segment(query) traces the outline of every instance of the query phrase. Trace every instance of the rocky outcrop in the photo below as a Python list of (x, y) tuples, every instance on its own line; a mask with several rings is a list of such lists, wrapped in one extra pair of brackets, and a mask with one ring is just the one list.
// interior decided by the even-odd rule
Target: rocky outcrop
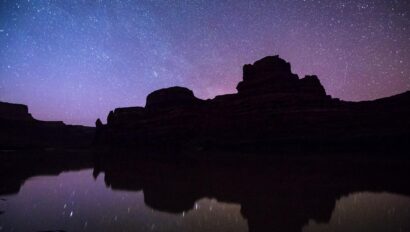
[(24, 120), (26, 121), (33, 120), (33, 117), (29, 114), (27, 105), (17, 104), (13, 104), (4, 102), (0, 102), (0, 117), (1, 119), (18, 120)]
[(187, 88), (181, 87), (169, 87), (171, 88), (161, 89), (153, 92), (148, 95), (146, 100), (146, 104), (145, 108), (152, 110), (159, 110), (177, 108), (182, 107), (186, 107), (195, 106), (196, 104), (200, 104), (202, 100), (195, 97), (193, 92)]
[(196, 98), (191, 90), (181, 87), (174, 87), (158, 90), (148, 95), (146, 107), (118, 108), (108, 114), (107, 125), (99, 125), (97, 142), (108, 146), (117, 145), (128, 147), (192, 147), (197, 149), (214, 148), (228, 148), (256, 150), (277, 150), (284, 147), (295, 149), (310, 147), (322, 148), (326, 146), (347, 147), (370, 147), (374, 145), (389, 147), (401, 146), (409, 141), (410, 121), (410, 109), (408, 105), (410, 93), (405, 93), (399, 96), (367, 102), (344, 102), (327, 95), (317, 76), (312, 75), (301, 78), (292, 73), (290, 64), (278, 56), (268, 56), (252, 64), (246, 64), (243, 68), (243, 79), (237, 86), (238, 93), (219, 96), (209, 100), (203, 100)]
[(247, 64), (243, 66), (243, 80), (238, 84), (237, 89), (239, 94), (248, 94), (257, 95), (274, 92), (279, 93), (293, 93), (298, 91), (298, 87), (299, 79), (297, 75), (291, 72), (291, 65), (287, 62), (277, 56), (269, 56), (257, 61), (253, 64)]
[(12, 149), (45, 148), (68, 147), (86, 147), (91, 145), (94, 137), (94, 129), (89, 127), (65, 125), (62, 121), (42, 121), (34, 119), (29, 112), (28, 107), (25, 105), (0, 102), (0, 149)]

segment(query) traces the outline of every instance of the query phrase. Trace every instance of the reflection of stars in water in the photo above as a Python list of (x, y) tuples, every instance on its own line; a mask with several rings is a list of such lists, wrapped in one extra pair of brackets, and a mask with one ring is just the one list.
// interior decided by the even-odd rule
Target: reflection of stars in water
[[(22, 203), (22, 207), (14, 210), (13, 217), (17, 220), (23, 220), (25, 211), (31, 210), (33, 217), (26, 221), (30, 229), (22, 229), (22, 225), (13, 229), (20, 231), (29, 231), (34, 227), (39, 230), (44, 226), (51, 227), (47, 223), (39, 225), (36, 216), (42, 219), (55, 218), (57, 212), (56, 223), (63, 226), (66, 231), (122, 231), (125, 227), (125, 231), (134, 231), (139, 228), (139, 231), (166, 231), (170, 229), (174, 231), (190, 231), (194, 228), (198, 228), (198, 231), (214, 231), (227, 229), (231, 231), (246, 231), (246, 221), (241, 217), (239, 204), (226, 204), (213, 199), (201, 199), (194, 203), (191, 209), (187, 209), (179, 214), (172, 214), (156, 210), (145, 205), (143, 192), (131, 192), (113, 191), (105, 186), (103, 176), (98, 177), (94, 182), (90, 171), (80, 171), (82, 172), (66, 173), (56, 177), (44, 177), (27, 181), (27, 187), (23, 186), (21, 191), (9, 202), (27, 202), (26, 206)], [(2, 225), (4, 230), (10, 231), (14, 225)], [(45, 198), (44, 191), (48, 193)], [(31, 209), (36, 204), (36, 209)], [(54, 179), (60, 179), (56, 183)], [(208, 210), (212, 205), (212, 211)], [(6, 217), (11, 214), (5, 213)]]

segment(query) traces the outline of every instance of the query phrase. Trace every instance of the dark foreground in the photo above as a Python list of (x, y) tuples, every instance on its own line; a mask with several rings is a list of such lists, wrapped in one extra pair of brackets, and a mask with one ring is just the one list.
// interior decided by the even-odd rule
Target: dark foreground
[(61, 152), (10, 152), (0, 153), (0, 231), (410, 231), (410, 188), (408, 184), (410, 173), (410, 161), (400, 156), (387, 154), (369, 157), (369, 154), (358, 153), (339, 155), (324, 154), (302, 156), (295, 154), (291, 156), (285, 155), (259, 161), (242, 158), (233, 162), (229, 159), (211, 160), (177, 159), (170, 160), (150, 158), (132, 158), (119, 152), (101, 156), (81, 151)]

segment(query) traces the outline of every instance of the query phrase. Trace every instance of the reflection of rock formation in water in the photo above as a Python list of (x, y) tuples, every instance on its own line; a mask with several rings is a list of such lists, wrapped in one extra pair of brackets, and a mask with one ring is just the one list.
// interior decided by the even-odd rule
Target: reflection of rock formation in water
[(359, 232), (366, 231), (378, 232), (395, 231), (410, 231), (410, 197), (403, 195), (384, 192), (380, 193), (365, 192), (355, 193), (344, 196), (337, 200), (335, 208), (329, 221), (325, 223), (319, 223), (312, 220), (302, 228), (304, 232), (316, 232), (339, 231)]
[(180, 145), (197, 148), (217, 148), (224, 147), (256, 150), (286, 148), (331, 147), (353, 147), (357, 148), (382, 147), (389, 149), (399, 146), (405, 146), (409, 142), (410, 120), (410, 92), (369, 102), (347, 102), (332, 98), (327, 95), (317, 76), (307, 76), (300, 79), (297, 75), (292, 73), (290, 64), (277, 56), (270, 56), (243, 67), (243, 79), (237, 86), (238, 93), (218, 96), (211, 100), (203, 100), (196, 98), (191, 90), (179, 87), (158, 90), (148, 95), (145, 107), (118, 108), (108, 114), (107, 125), (103, 125), (98, 120), (98, 141), (103, 145), (131, 145), (145, 147), (151, 145), (156, 145), (176, 147)]
[[(100, 172), (104, 172), (106, 185), (115, 190), (143, 191), (145, 203), (156, 210), (177, 213), (181, 213), (194, 208), (195, 202), (204, 197), (215, 198), (219, 201), (241, 204), (241, 214), (247, 219), (250, 231), (298, 231), (312, 219), (320, 223), (328, 222), (337, 199), (352, 192), (365, 191), (386, 191), (410, 196), (410, 187), (406, 178), (410, 173), (410, 162), (405, 160), (389, 160), (382, 157), (369, 160), (356, 157), (353, 161), (347, 158), (293, 158), (283, 159), (277, 158), (262, 162), (245, 160), (235, 161), (224, 160), (219, 162), (170, 162), (146, 160), (132, 160), (117, 156), (110, 159), (108, 155), (96, 160), (94, 172), (95, 176)], [(0, 163), (0, 195), (16, 193), (27, 178), (35, 175), (56, 174), (66, 170), (90, 167), (90, 163), (84, 160), (85, 154), (53, 154), (43, 155), (27, 160), (26, 154), (22, 153), (19, 160), (14, 153), (8, 160), (3, 159)], [(71, 157), (63, 160), (62, 157)]]
[(28, 107), (25, 105), (15, 104), (0, 102), (0, 149), (32, 148), (55, 147), (83, 147), (91, 145), (92, 140), (94, 136), (94, 129), (90, 127), (66, 125), (62, 122), (58, 121), (54, 122), (48, 121), (40, 121), (35, 119), (29, 114)]
[(278, 159), (268, 163), (249, 162), (195, 163), (170, 163), (120, 159), (114, 160), (104, 159), (95, 168), (96, 175), (101, 171), (105, 173), (105, 183), (113, 189), (138, 191), (142, 190), (144, 194), (144, 200), (147, 205), (157, 210), (178, 213), (192, 209), (196, 201), (204, 197), (215, 198), (219, 201), (241, 204), (241, 213), (248, 221), (250, 231), (298, 231), (312, 219), (318, 222), (328, 222), (337, 199), (352, 192), (363, 191), (387, 191), (410, 195), (410, 189), (404, 177), (410, 174), (409, 161), (386, 161), (381, 159), (372, 161), (351, 161), (340, 159), (335, 160), (293, 159), (287, 161)]
[(42, 175), (56, 175), (64, 171), (73, 170), (77, 170), (85, 168), (89, 168), (92, 166), (91, 159), (91, 155), (87, 152), (82, 152), (76, 151), (72, 152), (68, 151), (51, 151), (47, 152), (33, 151), (23, 151), (19, 152), (0, 152), (0, 195), (19, 193), (20, 188), (27, 179), (33, 176)]

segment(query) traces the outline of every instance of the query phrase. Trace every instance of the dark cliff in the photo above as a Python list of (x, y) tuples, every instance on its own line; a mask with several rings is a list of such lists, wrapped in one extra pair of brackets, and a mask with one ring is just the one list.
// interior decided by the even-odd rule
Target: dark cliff
[(91, 145), (94, 135), (94, 129), (89, 127), (66, 125), (60, 121), (42, 121), (34, 119), (29, 112), (28, 107), (25, 105), (0, 102), (0, 149), (21, 149), (44, 148), (68, 148), (83, 148)]
[(158, 90), (148, 95), (146, 107), (120, 108), (110, 112), (107, 125), (97, 124), (97, 142), (101, 145), (135, 147), (155, 147), (176, 148), (187, 147), (197, 149), (224, 148), (254, 151), (263, 150), (322, 148), (326, 147), (362, 149), (372, 147), (401, 148), (409, 141), (410, 121), (410, 92), (387, 98), (362, 102), (345, 102), (327, 95), (317, 76), (307, 76), (300, 78), (291, 72), (291, 65), (277, 56), (270, 56), (243, 67), (243, 79), (237, 86), (238, 93), (218, 96), (210, 100), (203, 100), (196, 98), (191, 90), (179, 87)]
[(33, 120), (33, 117), (29, 113), (28, 108), (26, 105), (18, 104), (4, 103), (6, 102), (0, 102), (0, 118), (4, 119), (15, 120), (22, 120), (26, 121)]

